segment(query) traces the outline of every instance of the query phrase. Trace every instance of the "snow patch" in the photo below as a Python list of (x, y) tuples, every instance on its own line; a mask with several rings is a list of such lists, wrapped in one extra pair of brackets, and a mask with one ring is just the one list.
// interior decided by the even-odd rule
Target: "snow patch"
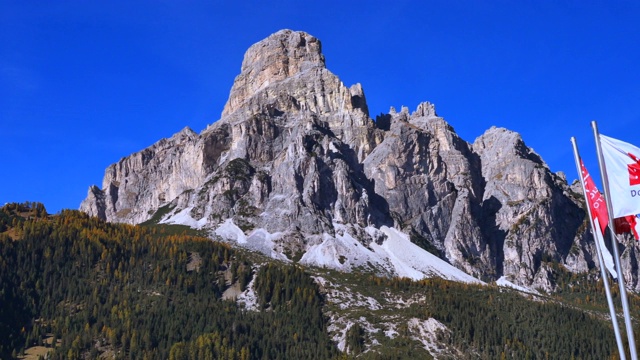
[(336, 305), (342, 309), (353, 309), (357, 307), (363, 307), (370, 310), (377, 310), (381, 309), (379, 302), (373, 298), (365, 296), (359, 293), (352, 291), (349, 287), (344, 287), (344, 292), (332, 286), (333, 284), (324, 278), (319, 276), (311, 276), (325, 294), (326, 299), (330, 302)]
[(504, 276), (502, 276), (496, 281), (496, 285), (503, 287), (506, 287), (514, 289), (522, 292), (534, 294), (539, 295), (539, 292), (535, 290), (515, 284), (511, 282)]
[(338, 348), (342, 352), (344, 352), (346, 347), (346, 333), (348, 330), (354, 323), (350, 320), (344, 317), (337, 317), (331, 316), (330, 320), (330, 324), (327, 329), (330, 334), (333, 333), (332, 341), (336, 343)]
[(400, 276), (408, 277), (417, 280), (427, 277), (440, 277), (444, 279), (468, 283), (485, 284), (483, 282), (455, 267), (411, 242), (408, 235), (401, 232), (394, 228), (383, 226), (379, 229), (388, 237), (380, 246), (373, 242), (371, 246), (375, 250), (385, 254), (389, 258), (395, 269), (396, 273)]
[(354, 309), (358, 307), (373, 311), (381, 309), (381, 305), (376, 299), (354, 292), (347, 287), (344, 292), (336, 289), (332, 289), (326, 294), (327, 300), (335, 304), (343, 310), (346, 309)]
[(392, 339), (399, 335), (398, 331), (396, 330), (397, 324), (392, 323), (388, 323), (387, 325), (388, 327), (384, 332), (385, 336)]
[[(361, 228), (356, 225), (349, 225), (334, 223), (335, 235), (323, 233), (317, 241), (308, 247), (300, 260), (301, 264), (330, 268), (343, 271), (350, 271), (355, 268), (362, 268), (376, 271), (381, 275), (386, 275), (402, 277), (418, 280), (430, 277), (438, 277), (449, 280), (467, 283), (485, 284), (411, 242), (408, 235), (394, 228), (384, 226), (379, 229), (372, 227)], [(235, 242), (243, 247), (263, 253), (273, 258), (288, 261), (287, 257), (276, 249), (276, 242), (282, 238), (282, 232), (271, 233), (261, 228), (253, 230), (248, 236), (231, 219), (227, 219), (214, 230), (215, 234), (226, 240)], [(365, 237), (362, 242), (352, 234)], [(361, 299), (375, 306), (373, 299), (369, 300)]]
[(239, 294), (236, 300), (236, 302), (247, 310), (254, 311), (258, 311), (258, 298), (256, 293), (254, 289), (255, 276), (247, 286), (246, 290)]
[(214, 233), (219, 236), (226, 240), (236, 241), (239, 244), (245, 244), (247, 241), (246, 237), (243, 231), (239, 227), (234, 224), (233, 219), (229, 218), (219, 225), (218, 229), (215, 229)]
[(159, 222), (161, 224), (174, 224), (185, 225), (195, 229), (200, 229), (204, 227), (207, 223), (206, 217), (201, 218), (203, 219), (197, 220), (193, 219), (190, 214), (193, 207), (188, 207), (164, 219)]
[(276, 244), (274, 240), (280, 239), (282, 237), (282, 233), (278, 232), (274, 233), (270, 233), (264, 229), (260, 228), (252, 231), (246, 238), (246, 244), (243, 246), (252, 250), (258, 251), (271, 257), (272, 258), (281, 260), (286, 261), (290, 261), (287, 257), (281, 253), (275, 250)]
[(288, 261), (287, 257), (281, 253), (275, 250), (276, 246), (275, 240), (280, 239), (283, 234), (279, 232), (273, 233), (269, 233), (267, 230), (260, 228), (253, 230), (248, 236), (234, 223), (232, 218), (228, 218), (214, 230), (215, 234), (227, 241), (232, 241), (245, 248), (260, 252), (275, 259), (286, 261)]
[[(355, 231), (355, 226), (333, 223), (337, 235), (323, 234), (323, 239), (321, 243), (310, 246), (301, 259), (300, 263), (348, 271), (355, 267), (372, 267), (385, 271), (391, 275), (419, 280), (428, 277), (440, 277), (444, 279), (468, 283), (484, 284), (485, 283), (469, 275), (409, 241), (409, 236), (393, 228), (383, 226), (379, 230), (372, 227), (364, 228), (364, 232), (372, 239), (368, 248), (350, 234), (350, 230)], [(376, 239), (383, 239), (381, 244), (377, 244)]]
[(438, 332), (451, 332), (448, 328), (434, 318), (430, 318), (426, 320), (422, 320), (415, 318), (413, 318), (408, 321), (408, 327), (412, 334), (412, 338), (422, 343), (425, 350), (427, 350), (432, 356), (436, 356), (443, 350), (438, 346), (437, 335)]
[(326, 286), (331, 284), (330, 282), (323, 277), (319, 276), (312, 276), (313, 279), (319, 284), (321, 288), (325, 288)]
[(406, 300), (401, 296), (396, 294), (389, 291), (386, 291), (384, 294), (385, 299), (391, 303), (397, 308), (406, 308), (414, 304), (423, 304), (426, 300), (426, 296), (418, 294), (414, 294)]
[(336, 231), (335, 237), (326, 233), (322, 234), (322, 243), (310, 246), (300, 260), (301, 264), (306, 264), (346, 271), (358, 266), (369, 267), (369, 264), (383, 268), (388, 268), (384, 259), (363, 245), (351, 235), (345, 225), (334, 223), (334, 227)]

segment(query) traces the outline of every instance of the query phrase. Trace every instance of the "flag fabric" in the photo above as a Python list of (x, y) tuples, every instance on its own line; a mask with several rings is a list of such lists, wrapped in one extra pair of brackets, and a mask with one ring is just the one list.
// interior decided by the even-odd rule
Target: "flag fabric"
[(601, 229), (598, 221), (594, 222), (594, 226), (596, 229), (596, 234), (594, 234), (595, 239), (598, 243), (601, 250), (601, 254), (605, 268), (609, 271), (613, 279), (617, 279), (617, 273), (615, 269), (613, 257), (609, 251), (606, 247), (603, 236), (604, 230)]
[(640, 214), (636, 215), (630, 215), (623, 217), (614, 219), (614, 224), (615, 230), (614, 228), (616, 234), (621, 234), (623, 233), (632, 232), (636, 240), (640, 240)]
[(609, 220), (608, 211), (607, 213), (606, 204), (600, 192), (597, 188), (592, 178), (581, 160), (580, 159), (581, 172), (586, 192), (585, 196), (588, 202), (588, 205), (591, 211), (593, 218), (596, 219), (600, 226), (599, 227), (603, 235), (608, 224)]
[(595, 240), (598, 241), (605, 266), (611, 274), (614, 279), (618, 278), (615, 270), (614, 263), (612, 256), (606, 247), (603, 236), (608, 225), (609, 218), (605, 202), (581, 159), (580, 161), (581, 174), (586, 192), (585, 195), (593, 219), (593, 223), (596, 230), (594, 236)]
[(632, 215), (640, 214), (640, 148), (622, 141), (602, 135), (600, 135), (600, 141), (609, 184), (612, 208), (612, 214), (614, 218), (619, 218)]

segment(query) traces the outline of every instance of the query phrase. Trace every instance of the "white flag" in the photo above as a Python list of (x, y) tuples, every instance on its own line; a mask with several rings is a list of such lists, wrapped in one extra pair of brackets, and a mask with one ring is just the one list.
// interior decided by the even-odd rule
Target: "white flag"
[(615, 269), (614, 262), (611, 254), (607, 248), (605, 244), (601, 228), (598, 221), (594, 221), (593, 223), (596, 230), (594, 236), (596, 241), (598, 241), (602, 256), (604, 264), (600, 264), (608, 270), (614, 279), (617, 279), (617, 273)]
[(611, 198), (613, 218), (617, 218), (629, 215), (640, 214), (640, 148), (634, 146), (628, 143), (602, 135), (600, 135), (600, 138)]

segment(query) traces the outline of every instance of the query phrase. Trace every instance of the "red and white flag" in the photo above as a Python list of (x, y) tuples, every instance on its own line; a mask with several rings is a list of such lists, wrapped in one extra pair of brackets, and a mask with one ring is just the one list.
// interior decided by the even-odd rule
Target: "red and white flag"
[(609, 186), (612, 208), (612, 213), (614, 218), (619, 218), (632, 215), (640, 214), (640, 148), (625, 142), (602, 135), (600, 135), (600, 139)]
[(614, 219), (615, 234), (620, 234), (630, 232), (632, 232), (636, 240), (640, 240), (640, 215), (630, 215), (623, 217)]
[(599, 224), (603, 235), (608, 224), (609, 217), (607, 212), (606, 204), (600, 192), (597, 188), (592, 178), (581, 160), (580, 159), (581, 173), (586, 191), (585, 197), (586, 197), (593, 217)]
[(585, 197), (587, 201), (593, 221), (594, 226), (596, 229), (594, 236), (595, 240), (598, 241), (602, 255), (604, 264), (614, 279), (618, 277), (614, 266), (614, 262), (611, 254), (606, 247), (603, 236), (604, 236), (606, 227), (607, 227), (609, 218), (606, 207), (606, 204), (602, 196), (583, 163), (581, 159), (580, 161), (581, 174), (586, 192)]

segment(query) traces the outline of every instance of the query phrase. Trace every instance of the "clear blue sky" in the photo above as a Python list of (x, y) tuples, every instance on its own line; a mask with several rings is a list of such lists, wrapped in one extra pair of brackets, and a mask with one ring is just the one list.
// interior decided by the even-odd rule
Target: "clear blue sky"
[(590, 120), (598, 120), (601, 133), (640, 145), (640, 1), (388, 1), (276, 1), (0, 1), (0, 170), (0, 202), (41, 201), (51, 213), (64, 208), (77, 208), (92, 184), (101, 185), (105, 167), (188, 126), (199, 132), (219, 118), (247, 47), (283, 28), (305, 31), (321, 39), (328, 68), (347, 84), (362, 83), (372, 116), (406, 105), (412, 112), (421, 101), (431, 101), (462, 138), (470, 142), (494, 124), (521, 133), (526, 143), (537, 151), (554, 171), (564, 171), (570, 181), (577, 178), (569, 138), (576, 135), (586, 163), (592, 173), (597, 173)]

